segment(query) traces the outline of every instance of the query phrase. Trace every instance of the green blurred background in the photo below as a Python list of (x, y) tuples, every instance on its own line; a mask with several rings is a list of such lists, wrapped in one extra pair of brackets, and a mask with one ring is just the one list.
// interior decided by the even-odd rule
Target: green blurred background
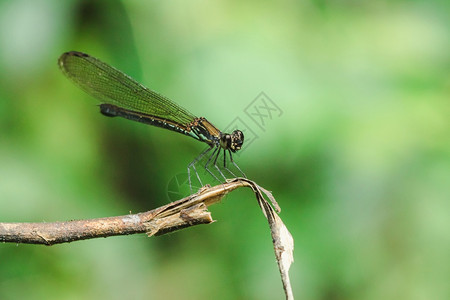
[[(249, 178), (273, 192), (282, 209), (281, 216), (295, 239), (295, 261), (289, 273), (297, 299), (450, 299), (450, 36), (449, 3), (445, 1), (179, 1), (0, 1), (0, 222), (43, 222), (111, 216), (148, 210), (169, 202), (168, 185), (175, 176), (185, 173), (187, 165), (205, 146), (179, 134), (122, 119), (104, 118), (98, 111), (97, 102), (70, 83), (59, 71), (56, 61), (61, 53), (71, 50), (83, 51), (104, 60), (223, 129), (238, 117), (254, 132), (254, 139), (236, 159)], [(283, 299), (283, 294), (267, 224), (250, 190), (238, 190), (210, 209), (218, 222), (151, 239), (139, 235), (84, 241), (50, 247), (6, 244), (0, 245), (0, 299)], [(263, 91), (282, 111), (269, 119), (261, 129), (245, 113), (245, 108)]]

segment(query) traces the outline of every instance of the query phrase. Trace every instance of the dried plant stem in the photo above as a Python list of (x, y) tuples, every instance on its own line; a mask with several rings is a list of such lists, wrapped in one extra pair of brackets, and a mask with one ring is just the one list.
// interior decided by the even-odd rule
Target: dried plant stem
[[(191, 226), (202, 224), (208, 224), (214, 221), (206, 207), (218, 202), (228, 193), (240, 187), (250, 187), (255, 194), (258, 203), (269, 223), (276, 257), (280, 272), (286, 299), (294, 299), (288, 273), (289, 268), (293, 260), (293, 239), (286, 227), (276, 213), (280, 211), (279, 207), (271, 193), (250, 180), (243, 178), (235, 178), (225, 183), (213, 187), (205, 186), (197, 193), (147, 212), (119, 216), (85, 220), (78, 220), (62, 222), (40, 223), (0, 223), (0, 242), (53, 245), (94, 238), (145, 233), (149, 236), (161, 235)], [(272, 206), (265, 200), (263, 193), (271, 200)]]
[(237, 180), (212, 187), (205, 187), (197, 193), (182, 199), (147, 212), (95, 219), (67, 221), (63, 222), (37, 223), (0, 223), (0, 242), (51, 245), (95, 238), (142, 233), (146, 233), (150, 236), (164, 234), (195, 225), (213, 223), (210, 213), (206, 210), (208, 206), (220, 201), (224, 195), (236, 188), (249, 185), (244, 181)]

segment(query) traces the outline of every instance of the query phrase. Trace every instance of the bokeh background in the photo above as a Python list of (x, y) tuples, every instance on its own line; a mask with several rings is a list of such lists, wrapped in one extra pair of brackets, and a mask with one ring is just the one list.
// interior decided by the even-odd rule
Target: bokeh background
[[(222, 129), (238, 118), (248, 126), (255, 139), (235, 158), (248, 177), (273, 192), (282, 209), (281, 216), (295, 239), (295, 261), (290, 270), (294, 293), (298, 299), (450, 299), (450, 6), (448, 1), (180, 1), (81, 1), (0, 1), (0, 222), (43, 222), (111, 216), (148, 210), (169, 202), (169, 182), (185, 173), (186, 166), (205, 146), (173, 132), (121, 119), (104, 118), (98, 111), (97, 102), (70, 83), (59, 71), (56, 61), (61, 53), (71, 50), (83, 51), (106, 61), (200, 116), (204, 116)], [(0, 299), (262, 299), (283, 299), (283, 294), (267, 224), (250, 190), (238, 190), (210, 209), (218, 222), (155, 238), (140, 235), (83, 241), (54, 247), (0, 244)], [(262, 91), (280, 110), (267, 118), (261, 128), (245, 112)], [(204, 177), (206, 182), (214, 184), (212, 178)]]

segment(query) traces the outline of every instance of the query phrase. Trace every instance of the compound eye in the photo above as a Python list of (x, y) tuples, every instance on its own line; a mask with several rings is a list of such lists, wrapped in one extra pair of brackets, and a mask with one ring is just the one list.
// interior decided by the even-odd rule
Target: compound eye
[(231, 147), (230, 147), (232, 152), (237, 152), (235, 151), (240, 150), (243, 144), (244, 140), (244, 136), (241, 130), (236, 130), (232, 132), (231, 137)]

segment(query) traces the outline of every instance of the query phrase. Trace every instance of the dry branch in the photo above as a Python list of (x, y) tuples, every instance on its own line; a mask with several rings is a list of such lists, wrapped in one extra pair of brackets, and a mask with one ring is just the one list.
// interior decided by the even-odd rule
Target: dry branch
[[(0, 242), (22, 243), (51, 245), (95, 238), (122, 235), (127, 235), (139, 233), (145, 233), (149, 236), (164, 234), (195, 225), (206, 224), (214, 222), (206, 207), (218, 202), (228, 193), (240, 187), (250, 187), (255, 193), (258, 203), (267, 219), (271, 230), (275, 253), (282, 278), (283, 286), (287, 299), (293, 299), (288, 273), (289, 268), (293, 260), (293, 238), (275, 211), (279, 212), (280, 208), (270, 192), (260, 187), (254, 182), (244, 178), (237, 178), (213, 187), (205, 186), (197, 193), (147, 212), (111, 217), (95, 219), (45, 223), (0, 223)], [(274, 208), (264, 199), (263, 193), (269, 198)]]
[(240, 180), (211, 187), (205, 187), (197, 193), (155, 209), (141, 213), (94, 219), (44, 223), (0, 223), (0, 242), (4, 242), (51, 245), (94, 238), (141, 233), (146, 233), (150, 236), (155, 235), (160, 235), (198, 224), (207, 224), (213, 222), (210, 213), (206, 210), (208, 206), (220, 201), (224, 195), (237, 188), (245, 185)]

